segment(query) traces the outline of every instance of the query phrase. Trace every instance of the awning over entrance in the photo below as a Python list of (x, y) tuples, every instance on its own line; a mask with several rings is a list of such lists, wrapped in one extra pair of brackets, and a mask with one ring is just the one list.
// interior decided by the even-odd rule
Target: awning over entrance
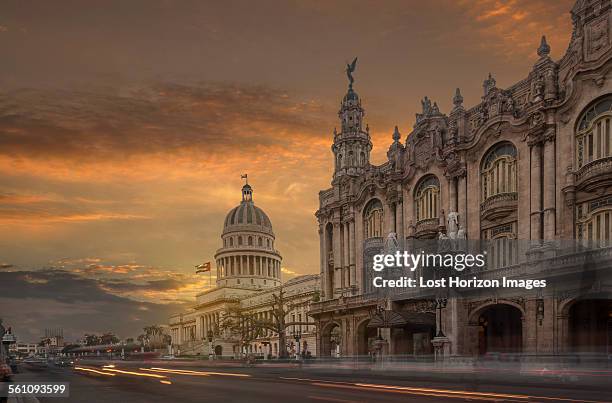
[(435, 326), (435, 315), (432, 313), (404, 312), (398, 312), (391, 310), (386, 310), (373, 316), (367, 326), (371, 328), (393, 328), (409, 326)]

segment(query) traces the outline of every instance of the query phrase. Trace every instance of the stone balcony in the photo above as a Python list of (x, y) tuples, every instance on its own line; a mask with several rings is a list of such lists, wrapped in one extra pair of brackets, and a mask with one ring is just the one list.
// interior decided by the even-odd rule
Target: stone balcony
[(415, 228), (415, 238), (421, 238), (436, 237), (439, 231), (439, 218), (431, 218), (429, 219), (425, 219), (417, 221)]
[(382, 251), (384, 244), (383, 238), (381, 237), (372, 237), (365, 240), (364, 241), (364, 252), (366, 255), (380, 253), (380, 251)]
[(364, 295), (355, 295), (353, 296), (336, 298), (332, 299), (326, 299), (326, 300), (310, 304), (310, 309), (308, 313), (311, 316), (325, 312), (336, 312), (345, 311), (354, 308), (367, 306), (376, 307), (380, 300)]
[(480, 205), (481, 218), (485, 220), (495, 220), (504, 217), (517, 210), (518, 204), (518, 193), (514, 192), (512, 193), (501, 193), (488, 198)]
[(598, 159), (590, 162), (585, 165), (576, 172), (575, 181), (576, 179), (576, 186), (579, 190), (583, 190), (589, 192), (601, 187), (606, 187), (612, 185), (612, 157), (605, 157), (607, 158)]

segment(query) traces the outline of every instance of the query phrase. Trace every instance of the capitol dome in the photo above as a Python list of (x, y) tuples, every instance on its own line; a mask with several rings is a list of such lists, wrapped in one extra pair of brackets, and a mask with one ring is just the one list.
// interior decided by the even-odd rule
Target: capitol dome
[(235, 231), (240, 231), (245, 229), (245, 227), (249, 227), (249, 229), (273, 235), (272, 226), (270, 220), (264, 211), (258, 207), (254, 205), (252, 197), (252, 187), (247, 184), (242, 188), (243, 200), (239, 205), (229, 211), (224, 222), (223, 234)]
[(242, 188), (242, 199), (239, 205), (230, 210), (225, 218), (221, 237), (224, 245), (215, 254), (217, 269), (217, 285), (244, 288), (265, 288), (280, 285), (281, 279), (281, 256), (275, 248), (275, 238), (270, 219), (263, 210), (253, 203), (253, 188), (247, 183)]

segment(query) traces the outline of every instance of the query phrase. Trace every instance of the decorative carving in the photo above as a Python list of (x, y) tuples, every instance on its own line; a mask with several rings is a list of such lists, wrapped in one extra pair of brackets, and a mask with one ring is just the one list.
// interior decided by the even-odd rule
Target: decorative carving
[(545, 83), (544, 76), (542, 75), (538, 75), (533, 82), (532, 87), (532, 102), (538, 102), (544, 99)]
[(609, 24), (608, 17), (606, 17), (592, 22), (586, 27), (587, 37), (587, 49), (586, 56), (587, 60), (595, 60), (604, 53), (609, 47)]
[(486, 97), (492, 89), (496, 88), (496, 81), (492, 76), (490, 72), (487, 79), (483, 81), (483, 86), (484, 96)]

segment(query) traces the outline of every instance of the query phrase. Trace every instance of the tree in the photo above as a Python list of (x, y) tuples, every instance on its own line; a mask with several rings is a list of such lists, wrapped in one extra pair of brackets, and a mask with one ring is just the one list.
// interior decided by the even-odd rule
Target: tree
[(313, 325), (309, 322), (295, 321), (287, 322), (286, 319), (291, 311), (297, 306), (287, 299), (284, 290), (280, 286), (279, 293), (272, 293), (271, 308), (271, 318), (261, 319), (257, 312), (253, 312), (250, 308), (235, 305), (228, 309), (226, 313), (222, 318), (220, 328), (226, 331), (234, 341), (238, 343), (241, 353), (244, 346), (249, 344), (263, 335), (265, 330), (269, 330), (277, 334), (279, 338), (279, 358), (288, 358), (287, 345), (287, 330), (290, 326), (299, 325)]
[(299, 325), (310, 325), (313, 323), (297, 321), (286, 322), (286, 319), (291, 311), (297, 306), (286, 299), (285, 292), (281, 286), (278, 293), (273, 293), (271, 305), (272, 307), (271, 313), (272, 317), (271, 319), (256, 321), (255, 326), (262, 329), (268, 329), (278, 334), (279, 340), (279, 358), (288, 358), (287, 345), (287, 330), (290, 326)]
[(262, 334), (262, 328), (259, 324), (254, 313), (250, 312), (249, 310), (238, 305), (234, 305), (229, 307), (221, 318), (219, 325), (219, 329), (223, 331), (228, 337), (238, 345), (241, 356), (245, 346), (247, 346)]
[(287, 349), (287, 337), (286, 333), (287, 327), (294, 323), (286, 323), (286, 318), (289, 312), (294, 308), (293, 304), (287, 302), (285, 298), (285, 292), (281, 286), (278, 294), (272, 294), (273, 299), (272, 303), (271, 320), (265, 320), (259, 325), (278, 334), (279, 340), (279, 358), (287, 358), (288, 354)]
[(84, 339), (86, 347), (87, 346), (92, 346), (101, 344), (101, 340), (100, 336), (92, 334), (85, 334)]
[(162, 326), (155, 324), (147, 326), (143, 328), (144, 333), (138, 336), (137, 339), (141, 345), (149, 347), (153, 349), (159, 349), (164, 347), (171, 343), (171, 336), (165, 333), (165, 329)]
[(108, 332), (103, 334), (100, 336), (100, 344), (115, 344), (119, 342), (119, 339), (112, 332)]

